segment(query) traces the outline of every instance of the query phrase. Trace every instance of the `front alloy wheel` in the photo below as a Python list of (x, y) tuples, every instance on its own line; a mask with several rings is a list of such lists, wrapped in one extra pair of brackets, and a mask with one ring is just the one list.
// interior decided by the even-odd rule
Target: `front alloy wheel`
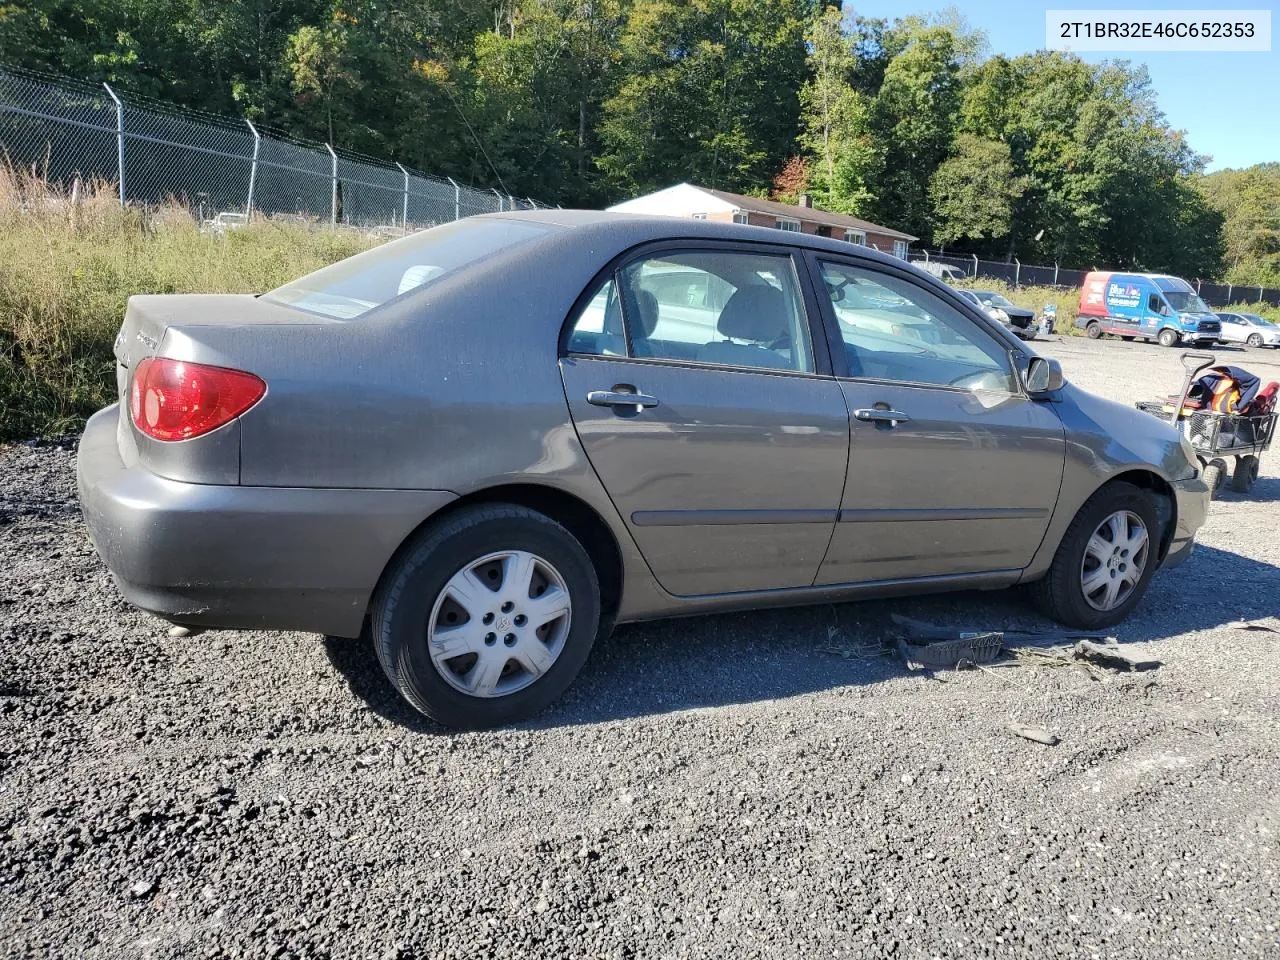
[(1130, 597), (1142, 579), (1148, 558), (1151, 537), (1140, 516), (1128, 510), (1120, 510), (1111, 514), (1102, 521), (1088, 540), (1081, 565), (1081, 587), (1085, 601), (1097, 611), (1108, 612), (1122, 606)]
[(1045, 577), (1029, 585), (1030, 597), (1044, 614), (1066, 625), (1087, 630), (1099, 630), (1122, 621), (1140, 601), (1157, 566), (1162, 532), (1155, 498), (1161, 494), (1121, 481), (1113, 481), (1100, 488), (1079, 510), (1062, 537)]

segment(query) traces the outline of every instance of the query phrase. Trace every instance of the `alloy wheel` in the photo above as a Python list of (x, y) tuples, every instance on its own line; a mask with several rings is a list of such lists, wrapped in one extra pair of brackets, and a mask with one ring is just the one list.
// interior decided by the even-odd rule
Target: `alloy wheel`
[(1102, 520), (1087, 542), (1081, 566), (1080, 580), (1084, 598), (1094, 609), (1104, 612), (1113, 610), (1125, 603), (1140, 583), (1148, 561), (1150, 542), (1148, 530), (1140, 517), (1131, 511), (1121, 510), (1113, 513)]
[(430, 658), (442, 678), (459, 692), (479, 698), (503, 697), (529, 686), (550, 669), (563, 650), (570, 630), (572, 607), (564, 577), (545, 559), (526, 551), (513, 550), (486, 554), (458, 570), (447, 582), (436, 599), (427, 624)]

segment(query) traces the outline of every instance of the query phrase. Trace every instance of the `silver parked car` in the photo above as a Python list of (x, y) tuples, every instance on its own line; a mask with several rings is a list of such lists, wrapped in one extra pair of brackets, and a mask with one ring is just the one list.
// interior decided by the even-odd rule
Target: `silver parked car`
[(1193, 453), (1169, 424), (1065, 384), (1057, 362), (1040, 356), (944, 284), (889, 256), (819, 237), (702, 221), (558, 210), (478, 216), (394, 241), (258, 296), (143, 296), (131, 298), (115, 348), (120, 402), (90, 419), (77, 461), (83, 512), (95, 545), (129, 601), (172, 622), (196, 627), (305, 630), (356, 638), (367, 631), (390, 681), (416, 708), (448, 725), (485, 726), (528, 716), (566, 689), (599, 636), (618, 622), (725, 610), (1025, 584), (1048, 615), (1084, 629), (1113, 625), (1135, 608), (1157, 568), (1186, 558), (1208, 502)]
[(1270, 321), (1256, 314), (1231, 312), (1218, 312), (1216, 315), (1222, 324), (1218, 340), (1223, 343), (1231, 342), (1242, 343), (1254, 348), (1265, 346), (1280, 349), (1280, 328)]

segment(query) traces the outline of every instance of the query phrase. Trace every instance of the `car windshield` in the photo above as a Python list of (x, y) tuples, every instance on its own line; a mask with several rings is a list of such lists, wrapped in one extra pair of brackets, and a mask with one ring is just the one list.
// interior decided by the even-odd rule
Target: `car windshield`
[(1242, 314), (1243, 317), (1252, 324), (1258, 326), (1271, 328), (1277, 326), (1274, 322), (1260, 316), (1252, 314)]
[(1163, 291), (1164, 296), (1172, 309), (1184, 313), (1211, 313), (1211, 310), (1198, 295), (1190, 291)]
[(357, 318), (373, 309), (480, 260), (557, 229), (550, 225), (497, 218), (493, 219), (465, 219), (425, 230), (357, 255), (297, 279), (265, 294), (263, 298), (316, 314), (345, 320)]
[(1001, 307), (1008, 307), (1013, 305), (1008, 299), (997, 293), (981, 291), (976, 293), (981, 302), (986, 305)]

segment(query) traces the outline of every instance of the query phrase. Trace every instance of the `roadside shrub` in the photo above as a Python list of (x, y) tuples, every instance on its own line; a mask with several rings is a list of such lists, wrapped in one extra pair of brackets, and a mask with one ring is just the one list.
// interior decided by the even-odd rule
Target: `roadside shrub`
[(113, 185), (103, 182), (85, 184), (75, 197), (40, 177), (0, 165), (0, 440), (56, 435), (79, 429), (88, 415), (116, 398), (112, 345), (130, 295), (157, 293), (241, 293), (262, 291), (371, 246), (372, 242), (359, 233), (263, 221), (220, 235), (203, 233), (186, 209), (176, 203), (146, 210), (119, 206)]

